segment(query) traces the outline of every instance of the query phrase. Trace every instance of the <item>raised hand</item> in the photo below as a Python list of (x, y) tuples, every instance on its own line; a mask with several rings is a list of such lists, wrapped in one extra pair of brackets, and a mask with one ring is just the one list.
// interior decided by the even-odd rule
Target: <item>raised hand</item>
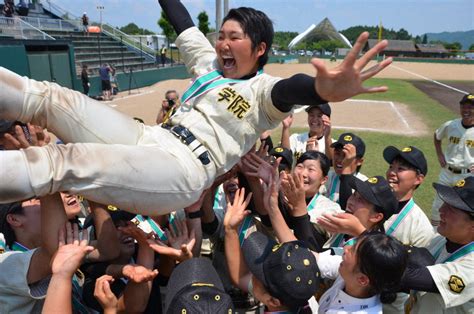
[(305, 193), (303, 186), (303, 179), (302, 174), (298, 175), (294, 172), (292, 175), (282, 172), (280, 175), (281, 184), (283, 192), (286, 198), (291, 206), (293, 210), (291, 213), (294, 216), (300, 216), (306, 214), (307, 210), (306, 208)]
[(168, 244), (164, 243), (157, 239), (148, 239), (147, 241), (150, 247), (155, 251), (160, 254), (166, 255), (171, 257), (181, 262), (185, 260), (189, 259), (193, 257), (192, 250), (196, 242), (196, 237), (194, 229), (189, 232), (185, 221), (176, 220), (176, 230), (175, 232), (171, 226), (170, 230), (166, 230), (165, 232), (168, 238)]
[(147, 240), (152, 238), (153, 237), (153, 233), (148, 234), (141, 229), (132, 222), (129, 221), (125, 227), (118, 227), (118, 231), (119, 230), (123, 233), (133, 238), (137, 241), (140, 246), (148, 246), (148, 244)]
[(323, 214), (322, 217), (318, 218), (317, 221), (318, 224), (329, 232), (335, 234), (339, 233), (346, 234), (353, 236), (358, 236), (366, 230), (357, 217), (352, 214), (348, 213), (340, 213), (336, 214)]
[(271, 176), (268, 183), (262, 183), (264, 194), (263, 199), (264, 205), (268, 213), (271, 214), (276, 211), (279, 211), (278, 202), (278, 194), (279, 190), (280, 182), (279, 176), (277, 171), (274, 171)]
[(141, 283), (150, 281), (154, 279), (158, 274), (158, 270), (152, 270), (140, 265), (130, 264), (123, 266), (122, 273), (122, 275), (127, 278), (131, 281), (135, 283)]
[(367, 42), (369, 36), (369, 32), (364, 32), (358, 38), (352, 49), (347, 55), (342, 63), (332, 69), (327, 69), (323, 60), (314, 58), (311, 62), (317, 71), (317, 76), (315, 82), (315, 88), (317, 92), (323, 99), (333, 102), (341, 101), (363, 93), (369, 93), (384, 92), (388, 89), (386, 86), (372, 87), (364, 87), (363, 82), (377, 74), (392, 63), (392, 58), (388, 58), (372, 67), (364, 71), (365, 66), (379, 53), (383, 51), (389, 43), (385, 40), (381, 41), (363, 55), (361, 58), (357, 59)]
[(94, 249), (92, 246), (88, 246), (88, 238), (87, 231), (82, 233), (82, 240), (80, 240), (78, 228), (77, 224), (72, 224), (67, 221), (65, 229), (63, 227), (59, 232), (58, 249), (52, 259), (52, 273), (55, 275), (60, 275), (70, 277), (72, 277), (81, 264), (84, 257)]
[(103, 275), (96, 280), (94, 292), (94, 296), (98, 301), (105, 313), (115, 313), (117, 308), (118, 302), (117, 298), (111, 290), (110, 285), (115, 279), (111, 276), (107, 275)]
[(331, 133), (331, 120), (329, 116), (325, 115), (322, 116), (323, 128), (323, 134), (326, 138), (330, 137)]
[(259, 178), (264, 182), (268, 184), (272, 175), (278, 168), (281, 158), (282, 157), (278, 158), (276, 162), (272, 165), (254, 153), (249, 153), (244, 156), (241, 160), (242, 166), (243, 166), (242, 171), (243, 169), (245, 175), (251, 177)]
[(31, 146), (44, 146), (50, 143), (51, 138), (48, 133), (39, 126), (33, 125), (29, 123), (25, 126), (17, 125), (13, 127), (12, 132), (4, 134), (4, 146), (8, 149), (13, 150), (17, 150), (27, 148)]
[(294, 119), (293, 118), (293, 114), (290, 114), (290, 115), (283, 120), (282, 119), (282, 124), (283, 128), (288, 129), (291, 127)]
[(227, 205), (226, 213), (224, 219), (224, 227), (228, 229), (232, 229), (236, 230), (240, 225), (246, 216), (250, 214), (250, 211), (246, 209), (252, 197), (252, 193), (249, 193), (245, 199), (245, 188), (241, 188), (236, 191), (234, 198), (233, 203), (229, 201)]

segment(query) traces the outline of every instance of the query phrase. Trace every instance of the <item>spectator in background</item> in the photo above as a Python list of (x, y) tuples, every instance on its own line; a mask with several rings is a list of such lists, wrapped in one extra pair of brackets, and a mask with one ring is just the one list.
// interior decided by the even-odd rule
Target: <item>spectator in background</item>
[[(2, 14), (6, 17), (8, 18), (12, 18), (14, 13), (14, 7), (12, 1), (8, 0), (5, 0), (4, 3)], [(7, 24), (11, 24), (14, 22), (11, 20), (7, 20)]]
[(88, 67), (87, 65), (83, 65), (82, 67), (81, 78), (83, 89), (85, 95), (89, 95), (90, 83), (88, 73)]
[(119, 90), (118, 82), (116, 78), (116, 69), (114, 65), (110, 65), (110, 70), (111, 68), (110, 75), (111, 93), (113, 95), (117, 95), (117, 94)]
[(176, 110), (176, 109), (180, 104), (179, 94), (174, 90), (168, 90), (165, 94), (165, 98), (162, 102), (162, 106), (157, 116), (156, 121), (157, 124), (166, 123), (171, 115), (173, 115)]
[(101, 81), (102, 90), (103, 96), (103, 100), (111, 100), (111, 86), (110, 77), (111, 69), (109, 65), (105, 63), (104, 63), (100, 69), (99, 70), (99, 74)]
[(165, 65), (166, 59), (166, 55), (167, 49), (165, 45), (163, 44), (161, 49), (160, 50), (160, 57), (162, 65), (163, 68)]
[(82, 17), (81, 17), (84, 33), (86, 35), (90, 34), (89, 33), (88, 28), (89, 23), (89, 19), (86, 12), (84, 12)]
[(24, 1), (26, 0), (20, 0), (18, 6), (18, 12), (20, 16), (28, 16), (29, 9), (28, 4)]

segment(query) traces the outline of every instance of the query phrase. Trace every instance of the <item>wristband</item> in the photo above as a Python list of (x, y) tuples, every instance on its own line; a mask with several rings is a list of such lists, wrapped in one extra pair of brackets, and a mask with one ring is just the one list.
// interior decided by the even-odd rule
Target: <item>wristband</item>
[(194, 212), (189, 212), (191, 213), (186, 212), (186, 218), (190, 219), (194, 219), (201, 218), (203, 216), (203, 212), (201, 210)]

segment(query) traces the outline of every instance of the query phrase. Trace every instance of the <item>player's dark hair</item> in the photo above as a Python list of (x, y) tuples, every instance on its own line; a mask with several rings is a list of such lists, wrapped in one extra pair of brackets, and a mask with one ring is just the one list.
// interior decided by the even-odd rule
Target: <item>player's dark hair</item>
[(407, 252), (402, 243), (388, 235), (378, 232), (369, 232), (358, 238), (357, 243), (357, 266), (359, 270), (369, 278), (370, 284), (370, 291), (371, 295), (380, 294), (381, 303), (392, 303), (396, 298), (396, 293), (399, 289), (402, 277), (407, 264)]
[(22, 202), (12, 202), (14, 203), (2, 204), (0, 206), (0, 232), (4, 235), (6, 247), (11, 247), (16, 240), (16, 237), (13, 229), (7, 221), (7, 216), (10, 214), (23, 214), (23, 209)]
[(266, 48), (264, 54), (258, 58), (258, 68), (261, 70), (268, 60), (268, 54), (272, 46), (274, 34), (273, 24), (266, 14), (258, 10), (246, 7), (241, 7), (236, 9), (231, 9), (223, 19), (223, 23), (229, 20), (234, 20), (238, 22), (247, 36), (251, 39), (252, 45), (252, 50), (255, 50), (260, 43), (266, 43)]
[(323, 176), (327, 176), (328, 173), (330, 168), (330, 161), (328, 157), (323, 153), (318, 151), (308, 151), (304, 153), (297, 159), (297, 164), (303, 163), (304, 161), (309, 160), (318, 160), (322, 171)]

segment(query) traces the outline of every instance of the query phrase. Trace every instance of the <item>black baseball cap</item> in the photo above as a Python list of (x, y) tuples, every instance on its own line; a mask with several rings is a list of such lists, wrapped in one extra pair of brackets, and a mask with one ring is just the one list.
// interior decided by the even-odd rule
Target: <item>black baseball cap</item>
[(453, 207), (467, 212), (473, 215), (474, 213), (474, 176), (470, 176), (466, 178), (458, 181), (453, 187), (444, 185), (437, 183), (433, 183), (433, 186), (437, 192), (439, 197), (446, 203)]
[(293, 310), (306, 305), (308, 300), (316, 293), (319, 287), (320, 278), (320, 274), (316, 259), (312, 252), (300, 241), (287, 242), (279, 244), (274, 240), (259, 232), (253, 232), (244, 242), (242, 248), (243, 254), (247, 265), (252, 273), (266, 288), (271, 295), (277, 298), (286, 306)]
[(292, 151), (288, 149), (281, 146), (278, 146), (274, 148), (268, 154), (277, 158), (282, 157), (282, 159), (279, 165), (283, 164), (287, 165), (290, 169), (292, 168), (293, 160), (293, 156)]
[(380, 176), (371, 177), (365, 181), (363, 181), (354, 176), (352, 176), (349, 182), (350, 187), (359, 193), (364, 199), (373, 204), (379, 207), (384, 215), (384, 220), (388, 219), (394, 214), (395, 214), (398, 208), (398, 202), (393, 192), (389, 183), (384, 177)]
[(393, 146), (389, 146), (384, 149), (383, 154), (384, 159), (390, 164), (392, 163), (395, 158), (399, 156), (404, 160), (417, 169), (424, 175), (426, 176), (428, 169), (427, 162), (425, 157), (422, 151), (413, 146), (404, 147), (400, 150)]
[(324, 114), (330, 117), (331, 115), (331, 108), (329, 104), (328, 103), (325, 103), (321, 104), (310, 105), (304, 110), (307, 112), (314, 108), (319, 108), (323, 114)]
[(356, 157), (360, 158), (364, 156), (365, 152), (365, 144), (361, 138), (356, 135), (352, 133), (344, 133), (340, 135), (339, 139), (335, 142), (331, 144), (331, 147), (336, 148), (342, 148), (347, 144), (351, 144), (355, 146), (356, 148)]
[[(133, 219), (136, 215), (135, 213), (131, 213), (123, 210), (121, 210), (110, 204), (107, 208), (113, 222), (115, 223), (119, 221), (129, 221)], [(86, 229), (93, 225), (94, 222), (92, 213), (91, 215), (90, 213), (85, 219), (83, 226), (84, 229)]]
[(181, 263), (175, 268), (170, 277), (168, 282), (165, 303), (165, 313), (169, 314), (194, 313), (207, 313), (218, 314), (222, 313), (229, 314), (233, 314), (233, 306), (231, 297), (225, 291), (222, 283), (216, 270), (214, 269), (210, 260), (206, 258), (192, 258)]
[(473, 105), (474, 103), (474, 95), (470, 93), (471, 94), (468, 94), (464, 95), (460, 102), (461, 105), (466, 104), (468, 104)]

